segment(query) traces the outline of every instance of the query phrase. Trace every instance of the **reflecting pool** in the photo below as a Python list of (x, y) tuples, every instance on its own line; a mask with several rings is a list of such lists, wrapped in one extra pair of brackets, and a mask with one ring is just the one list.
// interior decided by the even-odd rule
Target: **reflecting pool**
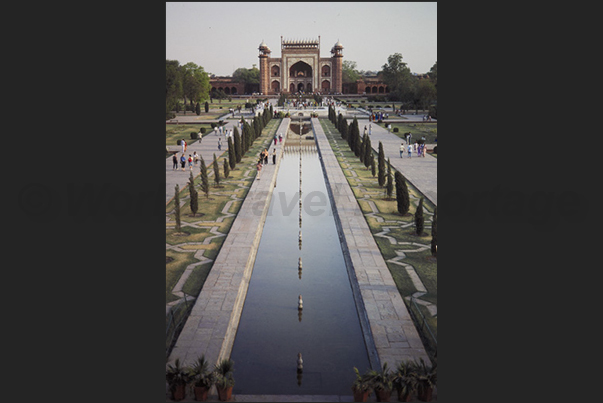
[[(282, 158), (268, 216), (265, 224), (231, 356), (235, 364), (235, 394), (309, 394), (350, 395), (355, 376), (353, 370), (354, 365), (363, 373), (370, 365), (346, 268), (319, 157), (315, 151), (286, 152)], [(298, 353), (302, 353), (303, 371), (298, 373)], [(303, 299), (303, 310), (297, 309), (300, 294)], [(300, 184), (301, 188), (301, 216), (300, 211)], [(299, 270), (299, 258), (303, 266)]]

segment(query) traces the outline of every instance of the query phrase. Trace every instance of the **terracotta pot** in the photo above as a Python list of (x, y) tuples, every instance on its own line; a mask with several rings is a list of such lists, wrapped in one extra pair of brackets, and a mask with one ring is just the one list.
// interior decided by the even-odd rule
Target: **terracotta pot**
[(377, 397), (377, 401), (380, 402), (389, 402), (392, 391), (390, 390), (379, 390), (375, 391)]
[(229, 387), (224, 389), (222, 388), (217, 388), (219, 401), (228, 401), (230, 400), (232, 395), (232, 391), (233, 387)]
[(432, 400), (432, 391), (433, 391), (432, 387), (428, 387), (424, 388), (420, 388), (418, 393), (418, 397), (420, 401), (428, 402)]
[(354, 402), (366, 402), (368, 398), (369, 391), (363, 391), (365, 392), (358, 391), (354, 391)]
[(171, 392), (172, 390), (172, 400), (177, 401), (183, 400), (185, 398), (186, 392), (186, 385), (184, 384), (177, 384), (172, 387)]
[(208, 393), (209, 389), (207, 387), (199, 386), (195, 386), (194, 388), (195, 400), (198, 401), (207, 401)]
[(412, 393), (407, 392), (403, 393), (400, 391), (398, 391), (398, 401), (403, 402), (410, 402), (412, 397)]

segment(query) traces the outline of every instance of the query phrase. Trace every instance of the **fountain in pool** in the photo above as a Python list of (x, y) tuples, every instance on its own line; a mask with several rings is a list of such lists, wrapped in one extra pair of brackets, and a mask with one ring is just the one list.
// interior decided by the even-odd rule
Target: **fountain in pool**
[[(301, 122), (297, 127), (291, 122), (291, 135), (299, 136), (299, 146), (287, 146), (287, 152), (283, 153), (268, 215), (265, 222), (236, 336), (230, 358), (235, 362), (235, 394), (270, 394), (349, 395), (354, 376), (353, 366), (362, 370), (370, 367), (362, 332), (324, 178), (323, 169), (315, 146), (301, 137), (309, 133), (310, 124)], [(295, 356), (299, 357), (295, 366), (290, 358)], [(302, 251), (302, 216), (304, 246)], [(303, 383), (300, 381), (303, 367)], [(291, 302), (295, 298), (297, 305)]]

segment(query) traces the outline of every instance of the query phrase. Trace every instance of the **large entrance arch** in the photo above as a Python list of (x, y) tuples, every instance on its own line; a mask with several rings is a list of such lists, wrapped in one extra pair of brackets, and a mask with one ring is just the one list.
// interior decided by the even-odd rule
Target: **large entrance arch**
[(312, 67), (306, 63), (302, 61), (299, 61), (291, 66), (289, 70), (289, 77), (294, 78), (301, 77), (305, 77), (307, 78), (312, 77)]

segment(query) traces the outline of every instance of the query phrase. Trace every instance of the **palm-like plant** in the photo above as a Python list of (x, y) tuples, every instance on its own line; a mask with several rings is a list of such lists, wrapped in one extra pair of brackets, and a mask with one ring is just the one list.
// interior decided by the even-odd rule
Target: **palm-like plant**
[(228, 359), (224, 359), (215, 365), (214, 371), (215, 381), (217, 386), (221, 388), (225, 388), (233, 386), (235, 382), (233, 374), (234, 365), (234, 361)]
[(388, 366), (387, 362), (385, 362), (382, 367), (379, 371), (373, 370), (369, 371), (367, 376), (370, 381), (372, 389), (374, 389), (378, 399), (378, 401), (389, 401), (389, 398), (393, 389), (393, 385), (394, 375)]
[(169, 384), (172, 395), (172, 400), (182, 400), (185, 395), (185, 389), (186, 385), (190, 380), (190, 368), (182, 366), (179, 359), (176, 359), (173, 365), (169, 363), (166, 373), (166, 379)]
[(356, 378), (352, 386), (352, 390), (355, 392), (365, 392), (370, 390), (371, 389), (371, 385), (370, 380), (368, 376), (368, 374), (361, 375), (356, 367), (353, 367), (356, 377)]
[(417, 376), (416, 369), (418, 364), (414, 361), (404, 361), (399, 363), (395, 371), (394, 378), (394, 385), (398, 392), (398, 401), (409, 401), (412, 395), (417, 389)]
[(417, 380), (418, 392), (418, 396), (420, 400), (425, 401), (430, 401), (433, 387), (437, 385), (437, 364), (431, 365), (426, 364), (422, 358), (416, 368)]
[(209, 369), (209, 362), (206, 360), (204, 354), (197, 359), (193, 365), (191, 373), (195, 386), (201, 387), (210, 388), (214, 382), (214, 375)]

